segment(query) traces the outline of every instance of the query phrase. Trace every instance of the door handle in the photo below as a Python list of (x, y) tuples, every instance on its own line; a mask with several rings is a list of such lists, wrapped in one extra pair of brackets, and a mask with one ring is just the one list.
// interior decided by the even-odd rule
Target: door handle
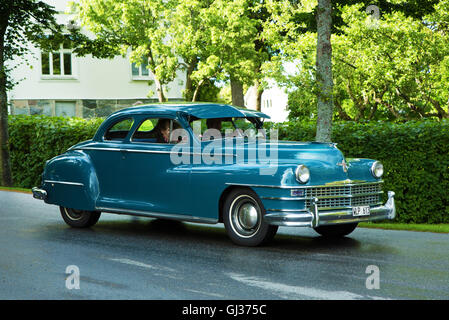
[(120, 149), (121, 158), (122, 160), (126, 159), (126, 155), (128, 151), (125, 149)]

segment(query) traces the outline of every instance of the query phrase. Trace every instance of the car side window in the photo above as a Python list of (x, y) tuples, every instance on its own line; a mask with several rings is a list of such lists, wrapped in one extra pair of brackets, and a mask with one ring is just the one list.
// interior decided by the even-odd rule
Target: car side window
[(104, 136), (104, 140), (117, 141), (122, 141), (125, 139), (133, 125), (133, 119), (131, 118), (126, 118), (115, 123), (108, 129)]
[(174, 137), (180, 132), (177, 129), (183, 128), (176, 120), (165, 118), (147, 118), (142, 122), (134, 133), (131, 139), (132, 142), (151, 143), (168, 143), (173, 144), (181, 142), (183, 140), (183, 136)]
[(208, 119), (197, 119), (193, 120), (190, 124), (195, 135), (199, 140), (204, 141), (208, 141), (226, 138), (243, 136), (243, 130), (235, 125), (235, 119), (231, 118), (212, 118)]

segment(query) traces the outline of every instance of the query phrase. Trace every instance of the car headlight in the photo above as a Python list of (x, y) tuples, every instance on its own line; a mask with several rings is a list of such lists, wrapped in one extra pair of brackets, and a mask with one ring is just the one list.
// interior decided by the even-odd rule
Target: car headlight
[(303, 183), (303, 184), (308, 182), (310, 178), (310, 172), (306, 165), (299, 165), (296, 170), (296, 178), (298, 182)]
[(383, 176), (384, 170), (383, 166), (379, 161), (375, 161), (371, 167), (371, 172), (375, 178), (379, 178)]

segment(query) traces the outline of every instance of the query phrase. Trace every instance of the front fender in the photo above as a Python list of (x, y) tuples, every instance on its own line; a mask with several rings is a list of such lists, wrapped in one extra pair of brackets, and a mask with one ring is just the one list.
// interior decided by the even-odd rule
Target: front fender
[(376, 160), (371, 159), (357, 158), (349, 158), (348, 160), (347, 158), (348, 164), (348, 178), (352, 180), (356, 180), (373, 181), (377, 179), (372, 175), (371, 171), (371, 168), (373, 164)]
[(91, 211), (95, 209), (95, 204), (99, 194), (99, 185), (96, 173), (89, 156), (85, 153), (81, 151), (76, 151), (70, 150), (63, 154), (53, 158), (46, 163), (42, 177), (42, 187), (47, 193), (46, 203), (55, 204), (60, 206), (82, 210), (87, 210)]

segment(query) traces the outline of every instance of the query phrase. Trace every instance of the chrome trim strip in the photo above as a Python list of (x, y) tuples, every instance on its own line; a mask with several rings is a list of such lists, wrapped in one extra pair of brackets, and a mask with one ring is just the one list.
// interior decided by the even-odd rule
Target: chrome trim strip
[(218, 219), (207, 218), (191, 216), (178, 214), (171, 214), (155, 212), (144, 211), (138, 210), (125, 209), (121, 209), (102, 207), (96, 207), (95, 210), (116, 214), (131, 215), (147, 217), (162, 218), (175, 220), (179, 220), (193, 222), (203, 223), (214, 224), (218, 223)]
[(382, 194), (385, 192), (381, 191), (378, 191), (380, 192), (366, 193), (361, 194), (343, 195), (327, 196), (307, 197), (300, 197), (296, 198), (292, 197), (260, 197), (261, 199), (270, 200), (313, 200), (314, 198), (323, 199), (345, 198), (354, 198), (366, 196)]
[(231, 183), (233, 182), (224, 183), (227, 185), (243, 186), (254, 187), (278, 188), (283, 189), (298, 189), (319, 188), (339, 187), (352, 186), (368, 185), (375, 184), (380, 184), (384, 182), (383, 180), (379, 180), (379, 181), (366, 182), (360, 183), (353, 183), (334, 185), (330, 184), (326, 185), (320, 185), (300, 186), (302, 185), (294, 186), (290, 186), (268, 185), (250, 184), (236, 183)]
[(308, 212), (308, 210), (306, 209), (266, 209), (266, 212), (290, 212), (288, 213), (295, 212)]
[(227, 185), (244, 186), (251, 187), (259, 187), (272, 188), (291, 189), (297, 189), (306, 188), (308, 187), (302, 186), (284, 186), (268, 185), (264, 185), (252, 184), (234, 183), (230, 182), (228, 183), (224, 183)]
[(293, 200), (300, 201), (309, 200), (313, 198), (307, 198), (303, 197), (299, 198), (287, 197), (260, 197), (261, 199), (268, 200)]
[[(180, 152), (178, 151), (173, 151), (151, 150), (140, 150), (132, 149), (110, 148), (103, 148), (87, 147), (84, 147), (80, 148), (75, 148), (71, 150), (90, 150), (105, 151), (109, 151), (139, 153), (161, 154), (179, 154)], [(187, 152), (181, 152), (181, 156), (182, 155), (186, 155), (201, 156), (209, 153)], [(215, 154), (214, 152), (213, 156), (222, 156), (237, 157), (237, 155), (231, 154), (227, 154), (219, 153)]]
[(122, 149), (120, 150), (124, 152), (137, 153), (142, 153), (159, 154), (165, 154), (178, 153), (176, 152), (170, 151), (152, 150), (144, 150), (126, 149)]
[(48, 180), (44, 180), (44, 183), (53, 183), (62, 184), (71, 185), (84, 186), (84, 184), (82, 183), (72, 182), (62, 181)]
[(118, 148), (103, 148), (87, 147), (84, 147), (80, 148), (74, 148), (70, 150), (81, 150), (81, 151), (85, 150), (89, 150), (106, 151), (119, 151), (122, 149)]
[[(187, 155), (200, 156), (205, 155), (210, 153), (187, 152), (171, 151), (145, 150), (125, 149), (121, 149), (121, 151), (133, 153), (152, 153), (171, 154), (178, 154)], [(237, 155), (229, 154), (218, 153), (214, 153), (213, 156), (230, 156), (237, 157)]]

